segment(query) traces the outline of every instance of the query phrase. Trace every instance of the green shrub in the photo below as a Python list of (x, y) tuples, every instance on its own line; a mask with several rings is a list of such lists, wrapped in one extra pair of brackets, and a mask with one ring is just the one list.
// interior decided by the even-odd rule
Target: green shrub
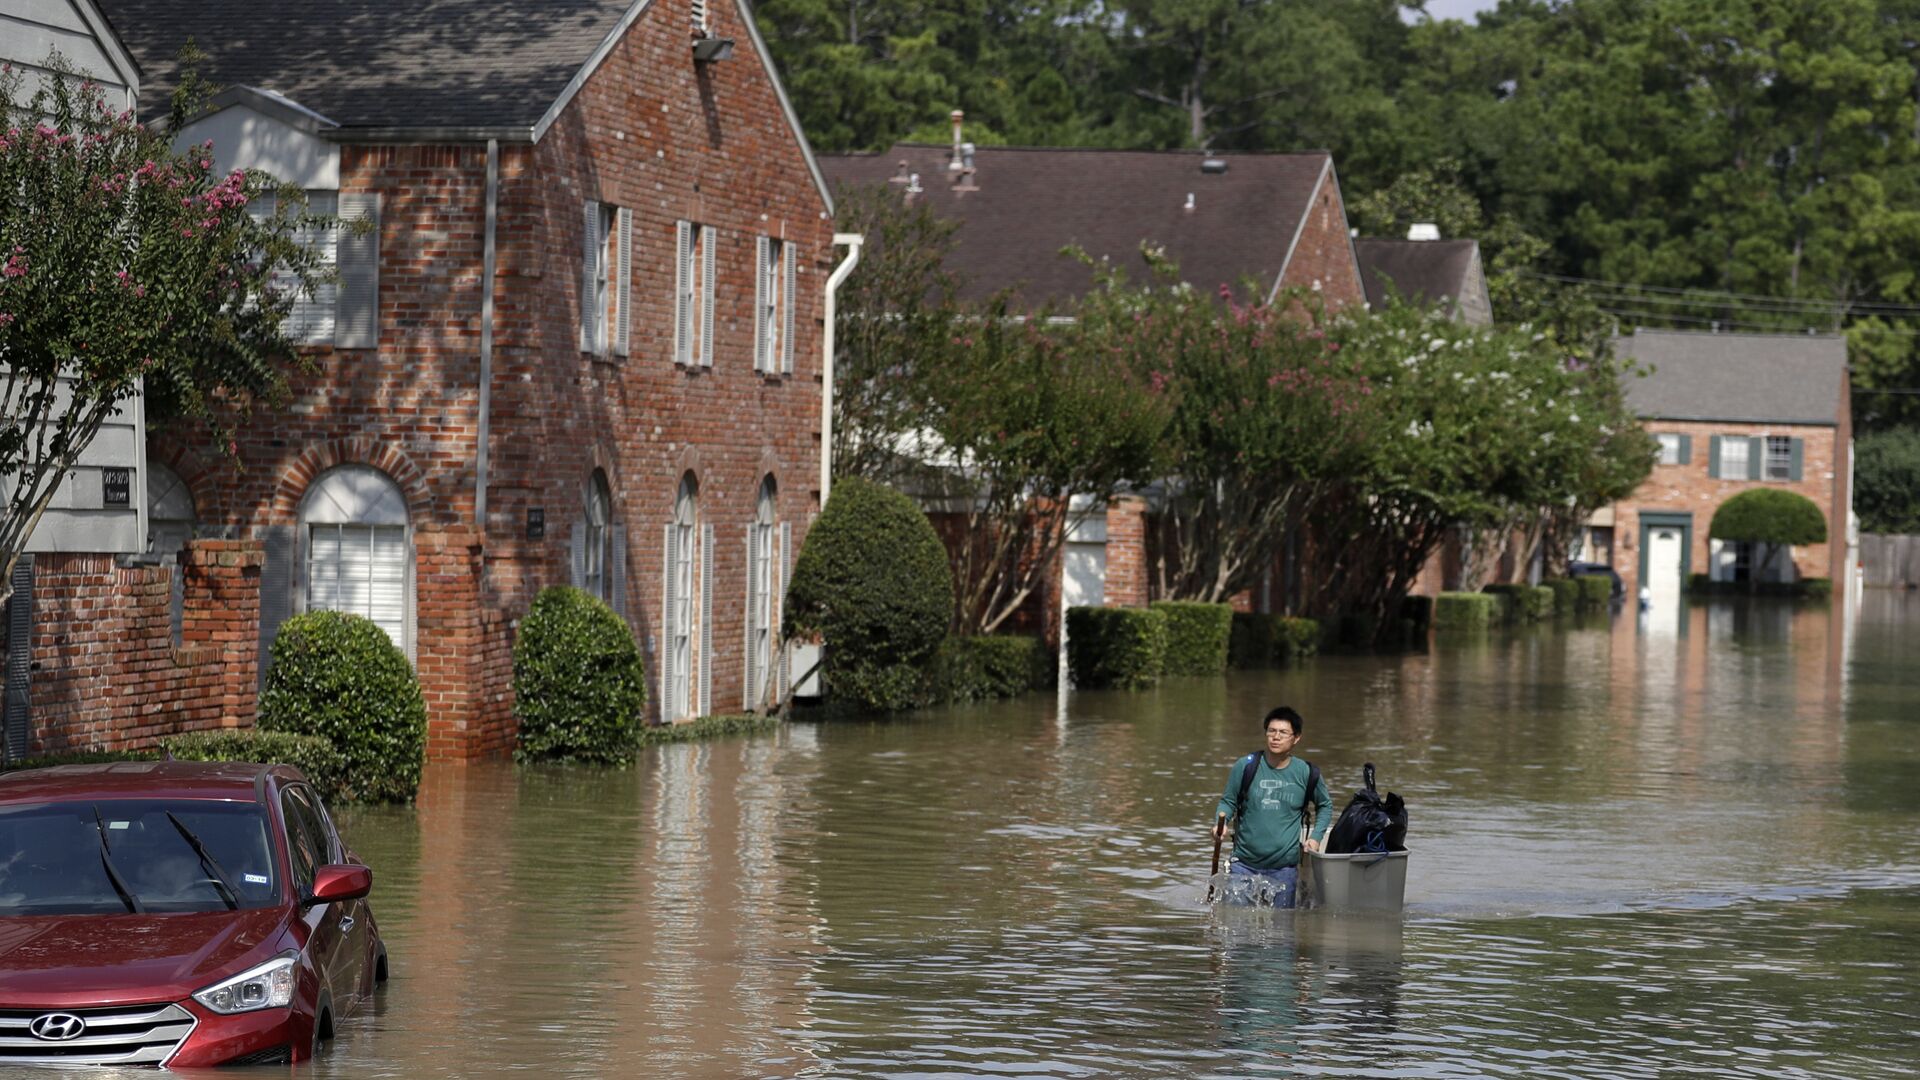
[(1505, 625), (1518, 621), (1522, 609), (1517, 598), (1517, 590), (1525, 587), (1511, 584), (1486, 585), (1481, 592), (1493, 598), (1494, 604), (1489, 617), (1491, 623)]
[(1831, 579), (1824, 577), (1807, 577), (1798, 579), (1794, 584), (1797, 596), (1808, 599), (1830, 599), (1833, 589)]
[(628, 764), (635, 756), (647, 698), (642, 659), (630, 628), (606, 603), (578, 588), (555, 586), (541, 590), (521, 624), (513, 651), (514, 713), (518, 727), (517, 760), (567, 760), (611, 764)]
[(1498, 619), (1503, 622), (1535, 621), (1550, 617), (1556, 609), (1554, 588), (1550, 585), (1534, 586), (1517, 583), (1485, 585), (1483, 592), (1500, 597), (1498, 604)]
[(1433, 598), (1422, 595), (1409, 595), (1402, 599), (1399, 616), (1403, 620), (1413, 622), (1415, 634), (1423, 633), (1431, 626), (1433, 611)]
[(346, 798), (370, 802), (411, 800), (417, 789), (424, 757), (426, 714), (419, 684), (404, 655), (379, 626), (361, 616), (317, 610), (284, 621), (271, 647), (272, 665), (259, 701), (259, 729), (319, 737), (340, 752), (345, 770), (341, 789)]
[(836, 482), (826, 507), (809, 532), (795, 565), (784, 614), (784, 632), (790, 637), (821, 636), (827, 648), (821, 674), (826, 695), (851, 705), (885, 711), (901, 710), (918, 704), (923, 665), (943, 641), (953, 614), (953, 588), (946, 550), (923, 512), (906, 496), (855, 476)]
[(1280, 617), (1277, 626), (1277, 636), (1281, 650), (1280, 655), (1283, 660), (1294, 660), (1315, 655), (1320, 649), (1324, 631), (1320, 623), (1315, 619), (1303, 617)]
[(1229, 640), (1229, 664), (1236, 669), (1251, 669), (1271, 667), (1278, 663), (1282, 656), (1277, 616), (1247, 612), (1232, 612)]
[(330, 799), (343, 795), (347, 772), (345, 758), (323, 738), (254, 728), (234, 728), (195, 732), (161, 738), (160, 743), (163, 750), (179, 760), (281, 764), (297, 767), (323, 796)]
[(142, 761), (158, 759), (159, 755), (157, 751), (108, 751), (86, 750), (82, 751), (69, 751), (35, 757), (12, 759), (0, 764), (0, 771), (26, 770), (71, 765), (109, 763), (123, 761)]
[(1443, 631), (1482, 631), (1492, 624), (1496, 616), (1497, 595), (1486, 593), (1444, 592), (1437, 597), (1434, 610), (1434, 624), (1436, 629)]
[(1855, 445), (1854, 507), (1859, 514), (1861, 531), (1879, 534), (1907, 535), (1920, 534), (1920, 429), (1905, 427), (1873, 432), (1860, 436)]
[(1052, 683), (1057, 661), (1037, 636), (991, 635), (971, 637), (948, 637), (932, 658), (926, 674), (929, 700), (934, 703), (957, 703), (1013, 697)]
[(1167, 638), (1164, 675), (1197, 676), (1221, 674), (1226, 668), (1234, 612), (1229, 604), (1174, 601), (1156, 601), (1149, 606), (1165, 615)]
[(637, 738), (642, 745), (695, 741), (740, 735), (762, 734), (778, 729), (783, 721), (779, 717), (754, 714), (704, 716), (684, 723), (644, 725), (640, 728)]
[(1544, 583), (1553, 593), (1553, 610), (1556, 615), (1565, 615), (1574, 613), (1579, 607), (1581, 590), (1577, 580), (1568, 578), (1555, 578)]
[(1133, 608), (1069, 607), (1066, 616), (1069, 666), (1075, 685), (1082, 689), (1108, 687), (1135, 689), (1153, 686), (1163, 674), (1167, 647), (1166, 616), (1158, 610)]
[(1584, 575), (1575, 579), (1579, 588), (1579, 593), (1576, 603), (1576, 608), (1595, 609), (1604, 609), (1610, 604), (1612, 593), (1612, 581), (1609, 575)]
[(1804, 496), (1780, 488), (1754, 488), (1739, 493), (1726, 500), (1714, 513), (1709, 531), (1710, 538), (1726, 541), (1753, 542), (1779, 546), (1792, 546), (1824, 543), (1828, 537), (1826, 521), (1817, 504)]
[(1520, 596), (1524, 616), (1530, 620), (1536, 621), (1551, 618), (1555, 610), (1555, 594), (1552, 587), (1542, 586), (1528, 586)]

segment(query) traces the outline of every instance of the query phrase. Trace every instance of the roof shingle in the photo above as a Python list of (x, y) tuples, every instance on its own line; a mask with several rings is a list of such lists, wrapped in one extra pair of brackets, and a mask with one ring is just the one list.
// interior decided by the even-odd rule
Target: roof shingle
[(1422, 241), (1381, 238), (1358, 238), (1353, 242), (1369, 306), (1377, 311), (1385, 306), (1394, 292), (1410, 303), (1421, 305), (1448, 301), (1456, 310), (1468, 285), (1468, 276), (1473, 267), (1476, 241), (1463, 239)]
[(1626, 379), (1628, 403), (1638, 416), (1657, 419), (1837, 425), (1847, 363), (1846, 338), (1839, 336), (1739, 334), (1644, 330), (1614, 339), (1617, 353), (1635, 358), (1651, 374)]

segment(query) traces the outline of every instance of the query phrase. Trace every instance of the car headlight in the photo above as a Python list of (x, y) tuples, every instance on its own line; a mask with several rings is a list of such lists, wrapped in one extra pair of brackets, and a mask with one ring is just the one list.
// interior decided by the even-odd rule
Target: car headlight
[(233, 1014), (289, 1005), (292, 1001), (297, 953), (290, 952), (193, 994), (195, 1000), (217, 1013)]

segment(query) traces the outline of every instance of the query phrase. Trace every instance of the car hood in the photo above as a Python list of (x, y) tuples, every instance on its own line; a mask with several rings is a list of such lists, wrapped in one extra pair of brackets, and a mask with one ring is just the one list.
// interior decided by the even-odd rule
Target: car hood
[(260, 909), (155, 915), (89, 915), (0, 917), (0, 1008), (77, 1007), (180, 999), (280, 952), (292, 915), (288, 909), (278, 906)]

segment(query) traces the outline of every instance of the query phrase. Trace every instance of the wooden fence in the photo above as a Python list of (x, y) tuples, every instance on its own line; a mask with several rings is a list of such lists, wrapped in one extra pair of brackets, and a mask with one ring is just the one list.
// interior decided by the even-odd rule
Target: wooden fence
[(1920, 536), (1861, 534), (1859, 556), (1863, 571), (1864, 585), (1868, 587), (1920, 587)]

